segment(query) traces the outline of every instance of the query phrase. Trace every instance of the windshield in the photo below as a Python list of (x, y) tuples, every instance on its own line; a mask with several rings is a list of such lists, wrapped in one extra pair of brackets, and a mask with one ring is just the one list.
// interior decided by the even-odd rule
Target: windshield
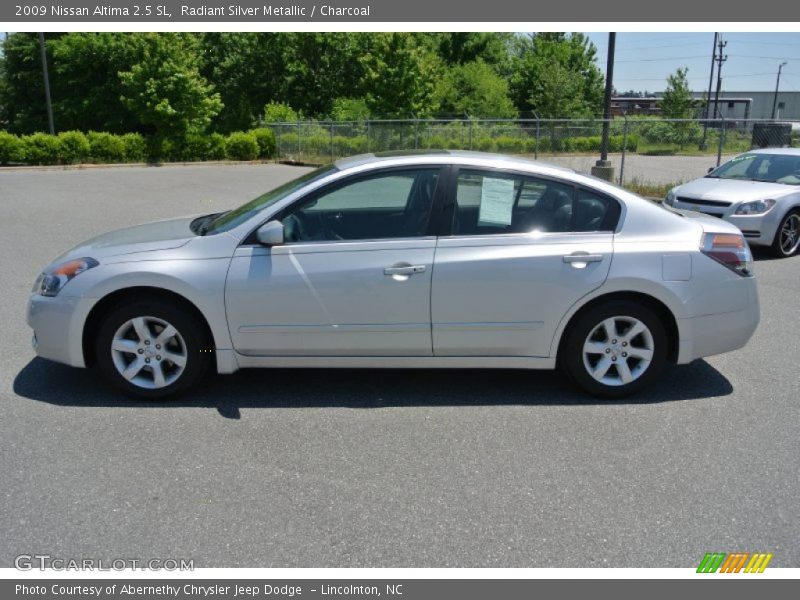
[(755, 153), (748, 153), (736, 157), (730, 161), (722, 165), (706, 176), (711, 178), (732, 179), (777, 183), (789, 185), (800, 185), (800, 155)]
[(310, 172), (300, 177), (290, 181), (272, 190), (233, 210), (215, 215), (213, 219), (203, 227), (203, 233), (207, 234), (228, 231), (245, 222), (262, 210), (286, 197), (306, 185), (329, 174), (338, 169), (333, 165), (329, 165)]

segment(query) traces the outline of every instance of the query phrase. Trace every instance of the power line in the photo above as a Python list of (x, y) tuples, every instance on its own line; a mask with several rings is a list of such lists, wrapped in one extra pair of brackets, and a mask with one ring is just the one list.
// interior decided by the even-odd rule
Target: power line
[(703, 55), (699, 55), (697, 56), (690, 56), (672, 57), (662, 58), (640, 59), (632, 59), (626, 60), (616, 61), (617, 63), (648, 62), (675, 61), (673, 60), (686, 60), (704, 58), (708, 57)]

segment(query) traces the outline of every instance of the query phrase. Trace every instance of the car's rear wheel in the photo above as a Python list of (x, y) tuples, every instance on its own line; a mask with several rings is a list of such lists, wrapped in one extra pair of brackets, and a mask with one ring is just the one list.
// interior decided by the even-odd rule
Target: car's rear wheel
[(634, 302), (619, 300), (592, 307), (580, 315), (570, 327), (562, 349), (561, 364), (574, 381), (584, 390), (593, 395), (604, 397), (622, 397), (639, 391), (652, 382), (662, 371), (666, 362), (667, 350), (667, 337), (665, 329), (658, 315), (648, 307)]
[(772, 245), (772, 250), (775, 255), (782, 258), (791, 256), (797, 252), (800, 247), (800, 211), (794, 210), (788, 213), (781, 222)]
[(184, 393), (197, 383), (208, 370), (212, 359), (211, 344), (204, 324), (190, 314), (162, 300), (140, 300), (125, 304), (111, 311), (101, 324), (96, 341), (97, 366), (108, 381), (125, 394), (144, 399), (159, 399), (171, 397)]

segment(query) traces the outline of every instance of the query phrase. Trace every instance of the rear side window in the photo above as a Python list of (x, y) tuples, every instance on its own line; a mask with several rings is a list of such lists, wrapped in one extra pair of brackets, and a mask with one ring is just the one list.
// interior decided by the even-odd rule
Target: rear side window
[(459, 170), (451, 235), (484, 235), (535, 232), (558, 232), (609, 231), (614, 229), (619, 216), (619, 206), (617, 202), (602, 195), (564, 183), (551, 180), (491, 171)]

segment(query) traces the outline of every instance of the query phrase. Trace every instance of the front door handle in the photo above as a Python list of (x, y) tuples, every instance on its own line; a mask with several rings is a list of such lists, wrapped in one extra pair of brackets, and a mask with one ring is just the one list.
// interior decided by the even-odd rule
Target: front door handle
[(604, 257), (602, 254), (592, 254), (576, 252), (571, 254), (563, 256), (563, 261), (566, 263), (580, 263), (601, 262)]
[(426, 269), (426, 265), (411, 265), (407, 266), (402, 266), (388, 267), (384, 269), (384, 274), (389, 276), (402, 275), (411, 275), (417, 273), (423, 273)]

